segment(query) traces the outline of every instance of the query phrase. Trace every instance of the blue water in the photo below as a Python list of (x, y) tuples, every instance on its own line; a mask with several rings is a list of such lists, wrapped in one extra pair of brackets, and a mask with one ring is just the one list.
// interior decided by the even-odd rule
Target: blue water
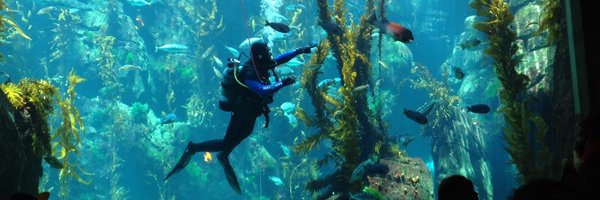
[[(318, 24), (317, 1), (268, 0), (225, 1), (211, 0), (153, 0), (150, 5), (133, 6), (130, 0), (21, 0), (6, 2), (9, 11), (1, 11), (2, 16), (9, 16), (31, 40), (26, 39), (12, 29), (5, 32), (0, 51), (4, 57), (0, 70), (9, 74), (13, 82), (26, 78), (50, 80), (65, 96), (67, 89), (66, 77), (72, 69), (87, 80), (76, 87), (77, 97), (74, 102), (78, 108), (86, 128), (81, 135), (80, 154), (71, 157), (87, 174), (77, 170), (83, 180), (92, 182), (86, 186), (69, 177), (66, 190), (58, 178), (58, 171), (44, 163), (45, 172), (40, 182), (40, 191), (51, 191), (51, 199), (60, 199), (59, 191), (67, 191), (69, 199), (314, 199), (314, 195), (305, 190), (305, 183), (336, 170), (332, 163), (316, 171), (309, 165), (331, 151), (331, 142), (325, 140), (306, 155), (294, 153), (288, 156), (282, 150), (282, 145), (289, 147), (318, 132), (300, 121), (294, 128), (279, 106), (287, 101), (302, 107), (311, 116), (314, 112), (309, 96), (298, 84), (280, 90), (271, 105), (270, 126), (263, 129), (264, 117), (259, 117), (251, 137), (243, 141), (231, 154), (230, 160), (237, 173), (243, 195), (236, 194), (229, 186), (214, 153), (213, 160), (206, 160), (203, 153), (196, 154), (188, 167), (165, 182), (163, 178), (174, 165), (189, 141), (199, 142), (223, 137), (231, 113), (220, 111), (216, 103), (221, 97), (219, 72), (225, 68), (216, 64), (216, 58), (224, 62), (231, 56), (225, 45), (245, 52), (237, 46), (248, 37), (276, 38), (269, 42), (274, 56), (326, 39), (326, 34)], [(465, 19), (475, 13), (467, 0), (450, 1), (436, 0), (393, 1), (386, 9), (387, 18), (412, 30), (415, 41), (409, 44), (398, 44), (385, 35), (382, 61), (390, 67), (372, 80), (381, 79), (381, 91), (387, 91), (383, 120), (390, 125), (386, 129), (388, 135), (406, 133), (416, 138), (404, 150), (410, 157), (421, 158), (433, 175), (435, 171), (431, 137), (421, 135), (423, 127), (403, 115), (404, 108), (414, 109), (431, 100), (428, 90), (412, 87), (407, 80), (418, 78), (410, 71), (414, 63), (425, 65), (433, 77), (449, 84), (450, 94), (457, 95), (462, 83), (442, 75), (444, 63), (452, 57), (462, 33), (466, 32)], [(505, 199), (517, 184), (513, 176), (514, 172), (500, 136), (490, 135), (487, 150), (494, 192), (493, 199)], [(364, 0), (348, 0), (345, 6), (356, 25), (364, 12)], [(292, 25), (292, 30), (285, 38), (264, 25), (264, 19)], [(319, 80), (340, 77), (334, 60), (326, 60)], [(182, 53), (155, 51), (155, 47), (166, 44), (180, 44), (190, 49)], [(483, 98), (483, 90), (464, 97), (498, 104), (496, 98)], [(133, 103), (148, 104), (148, 109), (132, 117)], [(173, 123), (161, 125), (159, 120), (172, 113), (178, 116)], [(377, 40), (373, 40), (372, 63), (377, 64)], [(99, 39), (114, 37), (114, 44), (102, 47)], [(466, 74), (478, 72), (480, 66), (465, 66)], [(53, 129), (60, 126), (60, 118), (50, 118)], [(302, 65), (293, 68), (296, 77), (302, 77)], [(305, 64), (312, 58), (310, 54), (298, 56)], [(402, 49), (413, 57), (407, 58), (392, 48)], [(118, 69), (125, 65), (136, 65), (142, 69)], [(484, 122), (495, 122), (493, 117), (477, 117)], [(99, 64), (107, 60), (113, 63), (107, 67)], [(484, 127), (492, 132), (500, 127)], [(281, 178), (281, 184), (269, 177)], [(37, 13), (42, 9), (49, 9), (44, 13)], [(242, 56), (242, 63), (248, 59)]]

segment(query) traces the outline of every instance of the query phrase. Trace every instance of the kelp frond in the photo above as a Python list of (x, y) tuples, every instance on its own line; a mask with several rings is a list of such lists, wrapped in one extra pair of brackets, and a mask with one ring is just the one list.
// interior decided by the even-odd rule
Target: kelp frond
[(13, 83), (7, 83), (5, 84), (0, 84), (0, 86), (7, 97), (9, 101), (13, 106), (13, 107), (18, 108), (22, 107), (24, 104), (23, 92), (20, 87)]
[(540, 34), (548, 29), (549, 34), (547, 40), (549, 44), (553, 44), (557, 38), (564, 38), (563, 34), (565, 33), (564, 27), (566, 27), (566, 22), (564, 17), (564, 9), (562, 1), (558, 0), (543, 0), (543, 11), (540, 16), (541, 18), (540, 25), (536, 33)]
[[(516, 68), (520, 61), (522, 56), (517, 54), (518, 46), (516, 43), (516, 33), (510, 29), (509, 25), (513, 22), (514, 18), (510, 11), (507, 3), (502, 0), (476, 0), (471, 3), (471, 7), (475, 9), (479, 15), (488, 18), (483, 22), (477, 22), (474, 27), (487, 34), (490, 41), (490, 47), (484, 51), (495, 60), (495, 70), (502, 87), (499, 92), (502, 103), (500, 110), (503, 114), (506, 122), (509, 126), (504, 129), (504, 138), (508, 144), (507, 150), (520, 173), (522, 182), (526, 182), (535, 178), (546, 177), (548, 169), (545, 165), (551, 161), (550, 153), (545, 141), (548, 128), (542, 117), (538, 114), (532, 112), (530, 102), (518, 101), (517, 96), (526, 92), (527, 86), (529, 79), (526, 75), (517, 73)], [(535, 142), (530, 139), (530, 134), (534, 134)]]

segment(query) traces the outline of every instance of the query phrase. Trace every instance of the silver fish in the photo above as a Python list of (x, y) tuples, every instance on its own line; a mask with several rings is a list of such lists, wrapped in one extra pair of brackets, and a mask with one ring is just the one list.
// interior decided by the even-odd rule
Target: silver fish
[(177, 44), (166, 44), (159, 47), (158, 46), (155, 48), (155, 52), (158, 52), (156, 51), (161, 50), (170, 53), (180, 53), (187, 52), (189, 49), (190, 48), (185, 45)]
[(352, 92), (361, 92), (367, 90), (369, 88), (369, 84), (365, 84), (365, 85), (358, 86), (352, 90), (354, 91)]
[(223, 68), (223, 63), (218, 57), (214, 56), (213, 55), (213, 59), (218, 66), (222, 68)]
[(240, 54), (240, 52), (234, 48), (227, 46), (224, 47), (233, 55), (233, 56), (237, 58)]

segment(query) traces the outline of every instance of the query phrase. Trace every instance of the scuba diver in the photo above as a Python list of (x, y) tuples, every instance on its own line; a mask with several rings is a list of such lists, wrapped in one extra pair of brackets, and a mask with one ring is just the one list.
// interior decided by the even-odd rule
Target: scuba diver
[[(273, 69), (277, 66), (287, 62), (296, 56), (305, 53), (311, 53), (311, 48), (316, 46), (303, 47), (290, 51), (278, 56), (274, 59), (267, 44), (263, 42), (256, 42), (251, 44), (250, 48), (251, 52), (251, 59), (241, 66), (239, 65), (239, 61), (234, 59), (229, 59), (228, 67), (221, 83), (222, 93), (225, 99), (219, 101), (219, 108), (225, 111), (231, 112), (231, 118), (225, 135), (223, 139), (218, 139), (197, 143), (189, 142), (183, 154), (171, 172), (166, 176), (165, 180), (174, 174), (184, 169), (191, 159), (194, 154), (198, 152), (221, 152), (216, 156), (224, 170), (229, 184), (236, 192), (241, 194), (240, 188), (237, 178), (233, 169), (229, 162), (228, 157), (232, 150), (253, 132), (256, 120), (260, 115), (264, 115), (266, 119), (265, 127), (267, 127), (269, 122), (269, 109), (268, 104), (272, 103), (274, 93), (285, 86), (295, 83), (295, 77), (287, 77), (280, 81)], [(269, 71), (270, 69), (275, 77), (275, 82), (271, 83), (269, 79)]]

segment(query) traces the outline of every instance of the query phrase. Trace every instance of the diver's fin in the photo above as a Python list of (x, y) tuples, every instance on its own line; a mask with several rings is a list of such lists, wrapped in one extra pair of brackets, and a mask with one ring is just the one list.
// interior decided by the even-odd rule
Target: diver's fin
[(239, 184), (235, 172), (231, 166), (229, 162), (228, 157), (220, 153), (217, 157), (224, 170), (228, 183), (229, 183), (233, 190), (239, 194), (241, 194), (241, 192)]
[(194, 154), (195, 153), (191, 151), (191, 147), (193, 143), (190, 141), (187, 146), (184, 152), (179, 160), (175, 166), (168, 174), (165, 178), (164, 180), (166, 180), (171, 176), (177, 173), (186, 167), (189, 163), (191, 159)]

